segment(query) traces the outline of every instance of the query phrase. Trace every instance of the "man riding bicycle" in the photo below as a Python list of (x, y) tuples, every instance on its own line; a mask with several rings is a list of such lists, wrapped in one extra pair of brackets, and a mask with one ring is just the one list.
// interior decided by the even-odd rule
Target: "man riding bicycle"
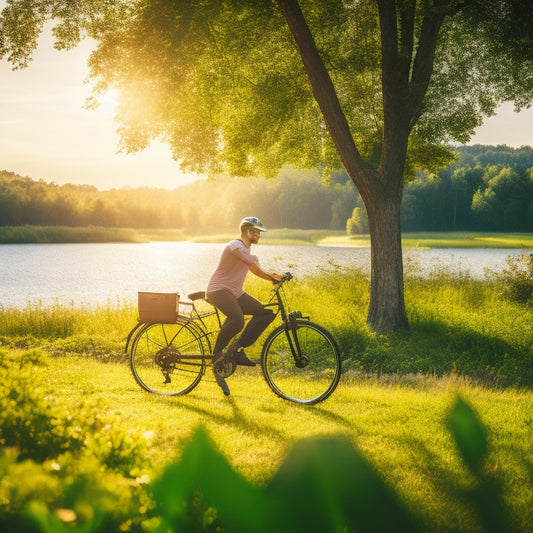
[[(259, 219), (255, 217), (245, 217), (240, 224), (240, 238), (232, 240), (225, 246), (216, 269), (210, 279), (206, 293), (208, 299), (227, 317), (218, 335), (214, 348), (213, 362), (214, 377), (226, 396), (230, 392), (225, 380), (216, 370), (216, 363), (233, 360), (237, 365), (248, 366), (256, 366), (253, 362), (248, 359), (243, 349), (253, 344), (275, 317), (274, 313), (260, 302), (245, 292), (242, 287), (248, 271), (263, 279), (275, 282), (281, 281), (282, 276), (274, 273), (270, 274), (263, 271), (259, 266), (257, 257), (250, 253), (251, 245), (258, 243), (262, 231), (267, 231)], [(243, 332), (229, 347), (223, 354), (223, 351), (233, 337), (239, 333), (244, 327), (244, 315), (253, 315)]]

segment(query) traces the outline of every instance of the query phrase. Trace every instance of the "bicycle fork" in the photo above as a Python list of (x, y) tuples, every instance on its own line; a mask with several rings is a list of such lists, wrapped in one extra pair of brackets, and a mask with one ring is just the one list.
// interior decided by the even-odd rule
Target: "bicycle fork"
[(300, 311), (295, 311), (288, 314), (288, 324), (286, 327), (285, 331), (288, 343), (297, 368), (305, 368), (310, 362), (308, 355), (302, 352), (297, 332), (297, 320), (303, 316)]

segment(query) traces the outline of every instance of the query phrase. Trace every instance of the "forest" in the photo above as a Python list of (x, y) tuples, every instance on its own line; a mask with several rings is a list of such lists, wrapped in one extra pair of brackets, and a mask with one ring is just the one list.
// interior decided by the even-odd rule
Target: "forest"
[[(215, 180), (199, 180), (172, 190), (148, 188), (100, 190), (90, 185), (59, 185), (21, 176), (6, 170), (0, 171), (0, 226), (34, 225), (39, 226), (87, 226), (182, 229), (188, 235), (233, 231), (242, 216), (253, 214), (260, 217), (271, 228), (347, 230), (349, 234), (368, 233), (365, 210), (361, 198), (345, 173), (337, 173), (327, 179), (318, 171), (301, 171), (285, 166), (276, 179), (219, 177)], [(533, 147), (512, 148), (504, 145), (495, 146), (475, 145), (454, 147), (457, 155), (455, 162), (432, 175), (422, 170), (405, 185), (402, 206), (402, 230), (407, 231), (484, 231), (533, 232)]]

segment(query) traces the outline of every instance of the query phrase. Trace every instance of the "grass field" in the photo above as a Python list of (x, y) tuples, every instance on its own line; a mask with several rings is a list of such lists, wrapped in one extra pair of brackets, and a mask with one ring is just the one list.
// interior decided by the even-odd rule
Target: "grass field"
[(259, 369), (241, 369), (229, 380), (232, 392), (229, 398), (225, 398), (209, 373), (195, 390), (187, 396), (166, 398), (148, 394), (135, 383), (126, 363), (105, 363), (82, 357), (59, 357), (51, 360), (42, 376), (41, 391), (69, 405), (67, 411), (74, 413), (85, 405), (96, 404), (103, 420), (112, 419), (129, 433), (142, 436), (147, 440), (146, 454), (141, 460), (145, 474), (154, 479), (173, 459), (178, 457), (197, 428), (204, 427), (218, 448), (237, 472), (256, 486), (266, 485), (278, 470), (294, 444), (302, 439), (330, 436), (347, 438), (372, 463), (388, 485), (395, 489), (413, 512), (421, 515), (431, 531), (480, 531), (479, 523), (468, 502), (461, 497), (462, 491), (477, 484), (460, 458), (444, 419), (459, 394), (474, 407), (488, 431), (490, 451), (484, 468), (505, 486), (505, 502), (512, 511), (513, 530), (525, 532), (532, 523), (533, 487), (528, 465), (533, 464), (532, 436), (533, 393), (529, 390), (485, 388), (455, 376), (439, 378), (417, 376), (359, 377), (346, 374), (333, 396), (323, 403), (312, 407), (293, 404), (277, 398), (267, 386)]
[[(410, 331), (381, 336), (370, 333), (364, 324), (368, 301), (368, 281), (361, 273), (338, 271), (290, 283), (290, 302), (333, 333), (341, 347), (344, 373), (337, 389), (326, 402), (311, 407), (289, 403), (275, 396), (262, 377), (260, 369), (240, 369), (228, 380), (232, 394), (226, 399), (208, 371), (199, 386), (185, 397), (160, 397), (144, 392), (134, 381), (123, 351), (126, 335), (137, 317), (134, 307), (83, 309), (29, 305), (24, 309), (3, 309), (0, 313), (0, 437), (4, 450), (0, 455), (0, 527), (5, 516), (18, 526), (27, 503), (41, 497), (52, 510), (74, 505), (67, 496), (70, 489), (80, 491), (79, 517), (86, 505), (108, 505), (109, 513), (142, 511), (144, 524), (151, 504), (130, 499), (117, 506), (118, 491), (128, 487), (147, 498), (137, 480), (155, 479), (181, 454), (198, 428), (203, 427), (234, 470), (254, 486), (265, 487), (279, 474), (291, 449), (303, 439), (329, 437), (346, 438), (374, 467), (387, 486), (393, 488), (426, 531), (466, 532), (491, 530), (483, 526), (475, 510), (475, 500), (500, 494), (507, 511), (507, 531), (531, 531), (533, 524), (533, 306), (502, 299), (500, 285), (494, 280), (473, 280), (467, 276), (441, 272), (428, 279), (407, 276), (405, 289)], [(459, 395), (473, 407), (487, 433), (488, 449), (477, 475), (462, 459), (446, 419)], [(24, 462), (9, 464), (7, 452), (17, 445), (42, 466), (33, 470)], [(265, 299), (271, 289), (259, 280), (246, 286), (256, 297)], [(63, 473), (64, 490), (50, 476), (55, 467)], [(110, 495), (102, 500), (99, 478)], [(258, 360), (258, 346), (248, 354)], [(151, 531), (147, 525), (133, 531)], [(117, 483), (117, 468), (124, 479)]]
[[(420, 249), (431, 248), (533, 248), (533, 234), (529, 233), (517, 234), (471, 233), (472, 232), (464, 233), (459, 232), (443, 233), (433, 232), (435, 233), (402, 233), (402, 245), (406, 248), (418, 248)], [(345, 246), (370, 247), (370, 239), (369, 235), (354, 236), (340, 235), (331, 235), (317, 241), (317, 244), (333, 246)]]

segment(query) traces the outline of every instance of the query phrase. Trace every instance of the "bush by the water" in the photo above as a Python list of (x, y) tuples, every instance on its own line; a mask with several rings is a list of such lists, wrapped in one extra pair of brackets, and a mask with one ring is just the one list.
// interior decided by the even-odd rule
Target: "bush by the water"
[(495, 277), (502, 288), (502, 295), (506, 298), (514, 302), (533, 305), (533, 254), (522, 254), (517, 257), (507, 257), (507, 263), (508, 267), (502, 271), (493, 273)]

